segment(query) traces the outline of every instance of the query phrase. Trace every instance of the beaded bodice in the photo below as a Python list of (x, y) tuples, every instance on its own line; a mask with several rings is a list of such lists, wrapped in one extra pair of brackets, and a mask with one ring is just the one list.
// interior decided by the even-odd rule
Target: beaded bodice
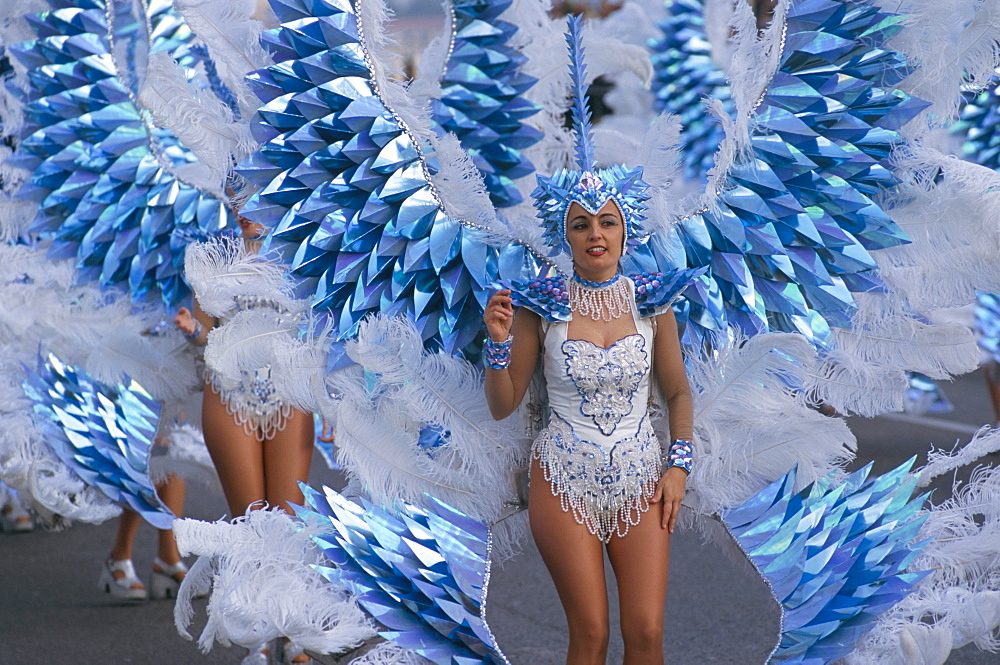
[(650, 370), (652, 359), (653, 328), (650, 319), (640, 318), (633, 307), (630, 311), (637, 332), (623, 337), (606, 349), (587, 340), (567, 339), (569, 323), (546, 323), (543, 366), (549, 401), (549, 423), (533, 444), (532, 453), (564, 509), (573, 513), (576, 520), (606, 543), (615, 534), (623, 536), (645, 511), (661, 471), (662, 459), (660, 448), (647, 416)]
[(636, 316), (632, 310), (637, 332), (623, 337), (606, 349), (589, 341), (566, 339), (569, 323), (551, 323), (546, 333), (543, 369), (546, 381), (550, 410), (571, 425), (579, 437), (609, 448), (619, 439), (634, 435), (645, 412), (649, 389), (649, 372), (652, 355), (652, 327), (649, 321)]

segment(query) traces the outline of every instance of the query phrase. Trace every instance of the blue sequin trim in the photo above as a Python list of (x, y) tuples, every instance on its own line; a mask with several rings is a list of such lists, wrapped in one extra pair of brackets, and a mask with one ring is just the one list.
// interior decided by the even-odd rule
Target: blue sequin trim
[(537, 278), (533, 280), (513, 280), (509, 282), (502, 280), (497, 284), (497, 288), (510, 289), (514, 307), (526, 307), (548, 321), (569, 321), (572, 315), (567, 285), (564, 278), (558, 275), (553, 277)]

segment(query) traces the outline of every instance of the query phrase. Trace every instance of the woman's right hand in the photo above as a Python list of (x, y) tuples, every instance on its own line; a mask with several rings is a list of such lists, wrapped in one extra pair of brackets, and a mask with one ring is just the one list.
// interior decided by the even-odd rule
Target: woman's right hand
[(514, 314), (511, 293), (507, 288), (496, 292), (490, 299), (484, 312), (484, 321), (489, 335), (494, 342), (501, 343), (508, 339), (513, 322)]
[(178, 311), (173, 320), (175, 326), (188, 336), (192, 336), (196, 329), (197, 323), (193, 315), (186, 307), (181, 307)]

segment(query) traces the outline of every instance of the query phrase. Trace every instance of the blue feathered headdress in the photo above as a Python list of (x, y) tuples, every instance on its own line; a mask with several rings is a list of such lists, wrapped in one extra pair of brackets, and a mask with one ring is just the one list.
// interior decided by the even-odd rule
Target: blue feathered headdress
[(574, 100), (572, 109), (573, 127), (576, 138), (577, 169), (559, 169), (551, 177), (537, 176), (537, 188), (531, 193), (543, 227), (543, 239), (552, 250), (550, 256), (563, 252), (571, 254), (566, 238), (566, 219), (571, 202), (576, 202), (592, 214), (596, 214), (609, 200), (614, 200), (621, 213), (625, 228), (625, 250), (642, 242), (648, 234), (644, 227), (648, 184), (642, 180), (642, 169), (616, 165), (603, 169), (597, 169), (594, 159), (591, 116), (585, 97), (586, 88), (585, 81), (586, 68), (582, 43), (582, 17), (570, 15), (566, 40), (569, 48), (571, 82)]

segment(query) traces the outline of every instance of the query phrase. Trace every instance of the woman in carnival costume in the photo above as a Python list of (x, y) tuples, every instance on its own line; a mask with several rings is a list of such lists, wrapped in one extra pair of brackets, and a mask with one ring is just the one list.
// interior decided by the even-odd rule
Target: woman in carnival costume
[[(608, 643), (608, 603), (604, 572), (604, 549), (608, 554), (618, 582), (626, 663), (663, 663), (662, 633), (670, 544), (691, 468), (692, 403), (671, 302), (680, 289), (674, 280), (636, 281), (622, 274), (619, 262), (625, 252), (642, 241), (647, 184), (641, 180), (642, 170), (618, 166), (598, 170), (594, 163), (588, 110), (578, 85), (574, 109), (578, 170), (560, 170), (550, 178), (540, 177), (533, 195), (548, 246), (571, 257), (574, 271), (571, 280), (548, 284), (538, 281), (498, 291), (490, 300), (483, 317), (487, 327), (485, 391), (492, 415), (499, 420), (513, 413), (522, 402), (540, 358), (548, 393), (549, 423), (532, 445), (529, 500), (531, 532), (558, 591), (569, 625), (568, 663), (605, 663)], [(661, 451), (647, 407), (653, 375), (666, 397), (672, 441), (667, 451)], [(570, 18), (571, 68), (581, 69), (580, 17)], [(543, 289), (555, 289), (558, 310), (536, 306)], [(639, 305), (658, 301), (640, 316)]]
[[(206, 443), (219, 476), (231, 515), (238, 518), (254, 508), (275, 507), (291, 513), (291, 504), (304, 501), (298, 483), (307, 481), (314, 443), (314, 426), (312, 416), (294, 408), (277, 396), (267, 367), (254, 370), (243, 370), (239, 385), (227, 385), (210, 370), (206, 370), (202, 412), (202, 425)], [(256, 296), (238, 296), (221, 308), (202, 303), (210, 285), (189, 274), (195, 294), (194, 312), (182, 307), (173, 321), (193, 345), (203, 346), (207, 344), (210, 331), (244, 312), (255, 309), (273, 310), (277, 317), (293, 317), (292, 313), (275, 300)], [(265, 229), (238, 214), (239, 204), (234, 204), (234, 211), (242, 233), (242, 241), (220, 246), (246, 258), (256, 255)], [(266, 644), (250, 651), (243, 663), (253, 665), (269, 662), (269, 650)], [(300, 652), (293, 655), (289, 663), (310, 662), (310, 657)]]

